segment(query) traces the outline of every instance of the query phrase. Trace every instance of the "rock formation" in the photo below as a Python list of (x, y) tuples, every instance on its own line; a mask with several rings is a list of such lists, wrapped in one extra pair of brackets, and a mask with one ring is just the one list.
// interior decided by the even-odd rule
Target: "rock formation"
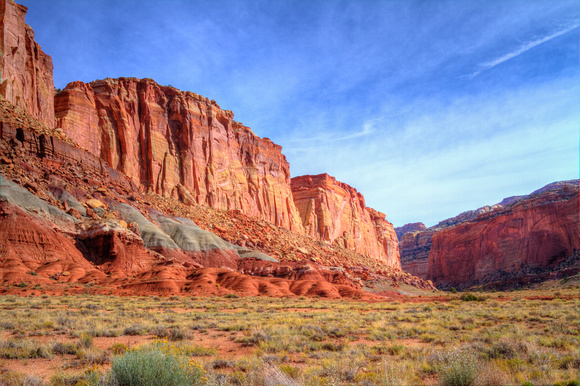
[(306, 234), (313, 238), (354, 250), (372, 259), (381, 260), (391, 267), (400, 268), (398, 242), (393, 226), (385, 219), (385, 215), (371, 208), (366, 207), (363, 196), (353, 188), (326, 174), (312, 176), (302, 176), (292, 178), (291, 183), (294, 200), (302, 221)]
[[(230, 289), (225, 276), (236, 282), (251, 282), (253, 295), (277, 288), (280, 294), (314, 294), (322, 296), (362, 296), (360, 278), (371, 277), (433, 289), (432, 284), (401, 273), (396, 234), (384, 214), (366, 207), (361, 194), (339, 182), (336, 189), (320, 196), (316, 210), (331, 211), (318, 216), (328, 228), (310, 226), (306, 237), (290, 184), (289, 166), (279, 146), (264, 138), (257, 137), (250, 129), (233, 120), (233, 114), (206, 98), (168, 86), (160, 86), (150, 79), (120, 78), (85, 83), (73, 82), (55, 96), (52, 75), (52, 61), (34, 40), (33, 30), (24, 24), (26, 9), (10, 0), (0, 0), (2, 93), (0, 101), (0, 169), (2, 176), (0, 224), (5, 231), (1, 236), (0, 287), (18, 282), (51, 284), (63, 282), (98, 283), (107, 288), (132, 293), (147, 290), (176, 293), (197, 291), (191, 284), (206, 277)], [(200, 292), (225, 293), (211, 286)], [(261, 277), (257, 285), (247, 274)], [(328, 199), (343, 201), (328, 205)]]
[(466, 212), (441, 222), (435, 226), (422, 231), (407, 232), (400, 239), (401, 263), (403, 270), (426, 280), (431, 280), (441, 288), (455, 287), (459, 288), (505, 280), (518, 284), (520, 278), (547, 272), (564, 272), (575, 265), (578, 271), (578, 262), (570, 262), (580, 248), (578, 210), (578, 180), (554, 182), (526, 196), (515, 196), (504, 199), (501, 203)]
[[(369, 259), (353, 251), (317, 242), (311, 238), (244, 214), (240, 211), (220, 211), (194, 202), (186, 204), (176, 199), (143, 192), (125, 175), (109, 166), (107, 162), (76, 146), (61, 132), (38, 125), (32, 125), (24, 112), (15, 110), (6, 100), (0, 100), (0, 118), (2, 125), (0, 140), (0, 170), (3, 174), (0, 189), (0, 226), (3, 231), (0, 236), (0, 291), (18, 283), (38, 284), (55, 293), (62, 291), (61, 283), (94, 283), (96, 290), (127, 294), (144, 293), (192, 293), (223, 294), (238, 290), (247, 294), (309, 295), (376, 298), (361, 292), (359, 278), (370, 274), (396, 282), (407, 282), (425, 289), (433, 289), (430, 283), (407, 277), (399, 270), (391, 269), (383, 262)], [(359, 271), (342, 267), (364, 266), (366, 271)], [(213, 280), (211, 286), (203, 277)]]
[[(454, 217), (443, 220), (433, 227), (428, 228), (422, 223), (412, 223), (396, 228), (397, 234), (399, 238), (399, 247), (401, 259), (402, 270), (427, 280), (428, 258), (432, 242), (432, 236), (438, 231), (473, 219), (480, 215), (503, 207), (501, 203), (492, 206), (486, 206), (473, 210), (465, 211)], [(502, 203), (512, 203), (522, 197), (515, 196), (505, 199)]]
[[(2, 91), (6, 98), (47, 124), (47, 128), (38, 127), (25, 116), (28, 129), (35, 125), (36, 136), (24, 129), (13, 134), (21, 153), (31, 153), (58, 168), (65, 166), (78, 168), (75, 162), (83, 163), (98, 182), (107, 173), (127, 191), (135, 190), (178, 199), (185, 203), (206, 205), (220, 210), (237, 211), (254, 218), (262, 219), (300, 234), (304, 232), (303, 223), (294, 201), (290, 184), (289, 166), (279, 146), (264, 138), (259, 138), (248, 128), (233, 120), (233, 113), (222, 109), (213, 101), (190, 92), (182, 92), (172, 87), (158, 85), (153, 80), (132, 78), (108, 79), (89, 83), (73, 82), (55, 96), (52, 78), (52, 61), (35, 42), (33, 30), (24, 24), (25, 7), (17, 5), (12, 0), (0, 0), (1, 19), (3, 24)], [(345, 221), (333, 227), (342, 234), (331, 236), (335, 245), (366, 255), (374, 269), (398, 266), (397, 241), (384, 215), (364, 206), (363, 197), (356, 193), (353, 197), (352, 219), (347, 213), (334, 214), (323, 221), (333, 221), (339, 217)], [(317, 255), (303, 248), (296, 251), (305, 258), (317, 259)], [(69, 208), (76, 217), (86, 215), (84, 207)], [(70, 155), (63, 151), (63, 143), (76, 144), (79, 148), (68, 148)], [(318, 235), (314, 238), (330, 241), (328, 237)], [(81, 151), (86, 150), (92, 157)]]
[[(520, 276), (531, 273), (554, 269), (580, 248), (580, 233), (578, 185), (577, 183), (557, 185), (556, 190), (545, 190), (540, 193), (533, 194), (505, 208), (484, 214), (474, 220), (441, 230), (433, 235), (431, 250), (429, 254), (428, 278), (441, 287), (456, 286), (460, 287)], [(575, 268), (578, 272), (578, 261)]]
[(395, 228), (395, 231), (399, 240), (400, 241), (402, 237), (405, 233), (412, 232), (423, 231), (427, 229), (427, 227), (421, 222), (416, 222), (418, 223), (413, 223), (405, 224), (404, 226)]
[(31, 27), (25, 24), (25, 15), (28, 9), (24, 6), (16, 4), (13, 0), (0, 0), (0, 74), (1, 78), (0, 95), (15, 105), (27, 111), (49, 127), (54, 127), (54, 99), (53, 66), (51, 57), (43, 52), (40, 46), (34, 39), (35, 35)]
[(166, 197), (180, 198), (185, 201), (191, 200), (222, 210), (240, 210), (248, 215), (263, 219), (296, 232), (302, 232), (302, 226), (292, 201), (289, 166), (279, 146), (266, 139), (259, 138), (248, 128), (233, 120), (233, 113), (222, 109), (213, 101), (190, 92), (182, 92), (174, 88), (161, 86), (148, 79), (109, 79), (90, 83), (72, 82), (55, 99), (57, 126), (82, 148), (105, 161), (113, 168), (128, 176), (137, 186)]

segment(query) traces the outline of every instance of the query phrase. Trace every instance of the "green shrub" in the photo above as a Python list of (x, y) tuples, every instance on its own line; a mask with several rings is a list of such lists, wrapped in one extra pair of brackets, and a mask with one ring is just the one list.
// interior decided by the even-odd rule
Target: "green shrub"
[(440, 383), (445, 386), (465, 386), (474, 385), (479, 371), (476, 357), (472, 354), (463, 350), (456, 350), (446, 354), (440, 355), (437, 361), (436, 368), (439, 378)]
[(556, 386), (579, 386), (580, 384), (580, 382), (575, 380), (571, 380), (567, 381), (564, 381), (553, 384)]
[(128, 335), (132, 336), (139, 335), (144, 335), (148, 332), (147, 331), (143, 326), (139, 325), (135, 325), (127, 327), (123, 330), (123, 335)]
[(479, 297), (473, 294), (469, 293), (465, 293), (461, 295), (460, 299), (464, 301), (485, 301), (485, 297), (481, 296), (479, 296)]
[(23, 374), (9, 370), (0, 374), (0, 385), (30, 386), (40, 386), (44, 385), (43, 379), (34, 375), (30, 374)]
[(108, 378), (109, 383), (121, 385), (161, 386), (170, 385), (174, 386), (185, 385), (200, 385), (205, 383), (204, 370), (195, 361), (191, 360), (178, 348), (165, 342), (157, 342), (151, 345), (127, 351), (123, 354), (113, 358)]
[(392, 355), (397, 355), (401, 354), (404, 350), (404, 346), (402, 345), (393, 345), (389, 347), (388, 348), (388, 352)]
[(53, 354), (60, 355), (71, 354), (75, 355), (77, 351), (77, 347), (74, 344), (70, 343), (60, 342), (56, 342), (52, 345), (51, 350)]

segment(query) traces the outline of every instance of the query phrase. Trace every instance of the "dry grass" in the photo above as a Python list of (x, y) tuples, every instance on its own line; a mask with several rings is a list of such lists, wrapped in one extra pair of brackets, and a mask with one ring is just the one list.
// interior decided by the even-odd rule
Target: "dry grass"
[[(65, 384), (82, 380), (89, 381), (85, 371), (106, 372), (112, 360), (131, 348), (150, 345), (156, 337), (167, 339), (185, 355), (195, 358), (205, 369), (208, 384), (283, 384), (287, 385), (350, 384), (368, 385), (447, 384), (499, 385), (506, 384), (577, 384), (579, 371), (577, 289), (559, 289), (556, 298), (551, 290), (541, 292), (525, 291), (485, 294), (486, 301), (462, 301), (459, 294), (449, 295), (448, 301), (429, 303), (365, 303), (311, 299), (196, 297), (187, 298), (78, 296), (52, 298), (0, 296), (1, 328), (0, 356), (1, 384)], [(19, 363), (35, 364), (49, 359), (53, 367), (27, 374), (25, 366), (14, 366)], [(25, 369), (17, 373), (13, 368)]]

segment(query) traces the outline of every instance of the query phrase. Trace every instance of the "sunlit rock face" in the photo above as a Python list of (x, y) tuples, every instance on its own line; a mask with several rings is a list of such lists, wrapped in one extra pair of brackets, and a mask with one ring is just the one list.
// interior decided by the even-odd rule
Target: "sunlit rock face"
[(26, 7), (15, 3), (11, 0), (0, 0), (0, 63), (1, 79), (0, 92), (2, 96), (14, 105), (27, 111), (33, 116), (52, 128), (54, 124), (54, 91), (52, 58), (43, 52), (40, 46), (35, 40), (35, 34), (31, 27), (25, 24)]
[(336, 244), (363, 254), (372, 260), (379, 260), (394, 268), (400, 268), (398, 241), (393, 226), (385, 219), (385, 215), (371, 208), (366, 207), (364, 197), (353, 188), (326, 174), (312, 176), (308, 175), (292, 178), (292, 189), (295, 204), (298, 209), (306, 233), (315, 239)]
[(164, 196), (190, 200), (222, 210), (239, 210), (248, 215), (256, 217), (297, 232), (304, 231), (293, 201), (290, 186), (289, 165), (279, 146), (267, 139), (258, 137), (248, 128), (233, 120), (233, 112), (222, 109), (213, 101), (190, 92), (182, 92), (172, 87), (161, 86), (149, 79), (122, 78), (96, 81), (87, 84), (79, 81), (71, 83), (55, 98), (57, 126), (79, 145), (129, 177), (141, 188)]

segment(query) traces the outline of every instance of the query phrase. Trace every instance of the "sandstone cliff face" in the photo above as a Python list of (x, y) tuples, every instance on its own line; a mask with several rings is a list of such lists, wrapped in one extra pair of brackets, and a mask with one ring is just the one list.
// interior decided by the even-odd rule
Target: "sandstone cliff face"
[(240, 210), (245, 213), (297, 232), (303, 231), (300, 219), (292, 200), (289, 167), (280, 147), (266, 138), (259, 138), (248, 128), (233, 120), (233, 113), (219, 108), (216, 103), (196, 94), (158, 85), (150, 79), (121, 78), (116, 80), (109, 79), (90, 83), (72, 82), (55, 99), (57, 125), (80, 146), (126, 175), (138, 186), (166, 197), (180, 198), (185, 201), (190, 200), (222, 210)]
[(401, 260), (401, 266), (404, 271), (423, 279), (428, 279), (429, 254), (432, 246), (432, 238), (436, 233), (449, 227), (468, 222), (488, 213), (493, 213), (515, 203), (527, 196), (513, 196), (505, 199), (500, 203), (491, 206), (487, 205), (477, 209), (463, 212), (456, 216), (443, 220), (434, 226), (426, 228), (423, 223), (411, 223), (395, 229), (400, 240), (399, 245)]
[(365, 255), (370, 259), (379, 260), (394, 268), (400, 268), (398, 241), (393, 226), (385, 219), (385, 215), (370, 208), (366, 207), (363, 196), (351, 187), (326, 174), (312, 176), (302, 176), (293, 178), (291, 183), (294, 200), (302, 221), (306, 234), (315, 239), (337, 244), (345, 248), (351, 249)]
[(0, 50), (1, 54), (0, 63), (1, 79), (0, 92), (2, 96), (15, 105), (27, 111), (33, 116), (52, 128), (54, 124), (54, 99), (53, 66), (51, 57), (44, 53), (34, 39), (35, 35), (31, 27), (25, 24), (26, 7), (15, 3), (11, 0), (0, 0)]
[(429, 253), (428, 278), (440, 287), (456, 286), (460, 287), (532, 273), (553, 269), (580, 249), (580, 232), (578, 187), (577, 182), (560, 185), (555, 189), (531, 195), (505, 208), (483, 214), (474, 220), (441, 230), (433, 235), (431, 248)]

